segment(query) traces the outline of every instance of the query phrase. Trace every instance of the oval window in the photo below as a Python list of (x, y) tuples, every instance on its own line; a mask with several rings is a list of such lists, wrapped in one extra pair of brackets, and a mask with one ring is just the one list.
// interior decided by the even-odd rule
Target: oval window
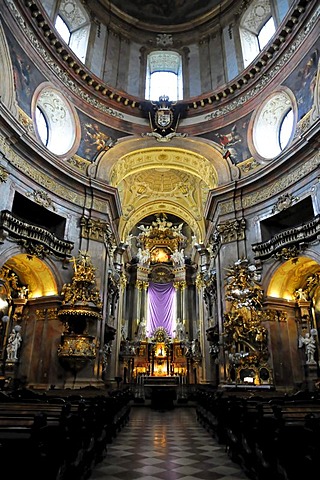
[(73, 107), (60, 92), (50, 85), (44, 84), (37, 89), (33, 102), (33, 115), (36, 134), (41, 143), (53, 153), (60, 156), (73, 155), (77, 149), (76, 140), (80, 131), (79, 122), (77, 115)]
[(289, 144), (294, 134), (296, 104), (293, 95), (284, 90), (275, 93), (268, 97), (262, 104), (258, 110), (253, 120), (252, 137), (253, 146), (259, 156), (265, 159), (271, 159), (277, 157)]

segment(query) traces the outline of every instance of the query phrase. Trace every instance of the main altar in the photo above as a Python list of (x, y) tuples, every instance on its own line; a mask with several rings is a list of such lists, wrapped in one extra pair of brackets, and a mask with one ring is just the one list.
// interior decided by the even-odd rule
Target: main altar
[(192, 343), (185, 339), (171, 338), (163, 327), (159, 327), (154, 333), (152, 337), (138, 342), (123, 341), (121, 345), (121, 357), (128, 370), (128, 379), (136, 385), (136, 398), (145, 399), (151, 399), (152, 405), (172, 405), (173, 400), (184, 397), (184, 387), (186, 386), (192, 360)]
[(134, 372), (135, 377), (141, 376), (146, 377), (166, 379), (169, 377), (176, 376), (182, 377), (187, 375), (188, 369), (188, 350), (189, 346), (186, 340), (171, 339), (163, 327), (159, 327), (154, 333), (153, 337), (139, 343), (136, 350)]

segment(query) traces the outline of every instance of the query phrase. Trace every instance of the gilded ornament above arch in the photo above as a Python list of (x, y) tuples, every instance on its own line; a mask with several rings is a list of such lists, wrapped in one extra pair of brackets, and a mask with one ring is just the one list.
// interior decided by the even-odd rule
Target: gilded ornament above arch
[(178, 204), (174, 205), (169, 201), (163, 201), (161, 202), (154, 202), (150, 204), (146, 205), (139, 209), (131, 215), (126, 222), (122, 218), (120, 221), (119, 228), (120, 238), (127, 238), (129, 234), (135, 225), (144, 218), (150, 215), (155, 214), (159, 212), (165, 212), (176, 216), (184, 220), (189, 226), (194, 233), (195, 236), (200, 239), (204, 238), (205, 234), (205, 227), (203, 217), (200, 221), (196, 221), (194, 217), (189, 212), (182, 208)]
[(164, 168), (185, 171), (199, 178), (205, 178), (209, 188), (211, 189), (216, 187), (218, 183), (218, 179), (216, 170), (212, 164), (203, 156), (193, 152), (180, 149), (166, 148), (152, 148), (141, 151), (135, 151), (123, 156), (112, 168), (110, 174), (110, 181), (111, 185), (116, 186), (129, 175), (137, 172), (155, 168)]

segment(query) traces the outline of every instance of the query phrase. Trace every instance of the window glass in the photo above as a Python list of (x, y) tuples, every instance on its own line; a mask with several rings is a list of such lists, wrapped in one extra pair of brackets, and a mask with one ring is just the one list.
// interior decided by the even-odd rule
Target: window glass
[(253, 143), (257, 152), (262, 158), (269, 159), (277, 157), (288, 145), (292, 136), (294, 127), (293, 100), (293, 96), (285, 90), (272, 94), (259, 108), (253, 124)]
[(244, 67), (246, 67), (255, 59), (270, 40), (276, 31), (276, 23), (272, 13), (270, 0), (252, 0), (242, 15), (240, 22), (240, 37), (242, 50), (242, 54)]
[(79, 142), (77, 138), (77, 132), (79, 128), (78, 118), (73, 107), (59, 90), (46, 84), (39, 86), (36, 95), (36, 100), (33, 114), (35, 123), (35, 129), (39, 139), (43, 145), (47, 147), (48, 150), (57, 155), (67, 155), (72, 151), (76, 149)]
[(55, 26), (59, 34), (65, 42), (67, 44), (69, 44), (70, 38), (71, 36), (70, 31), (67, 25), (60, 15), (58, 15), (56, 19)]
[(68, 0), (60, 0), (59, 10), (56, 17), (55, 26), (59, 34), (64, 41), (81, 61), (85, 63), (88, 45), (88, 41), (90, 32), (90, 28), (91, 22), (86, 10), (82, 4), (81, 0), (72, 1)]
[(269, 18), (269, 19), (263, 26), (260, 30), (259, 35), (258, 33), (258, 38), (260, 50), (262, 50), (266, 45), (272, 37), (275, 32), (275, 26), (274, 21), (272, 17)]
[(183, 98), (182, 64), (180, 53), (173, 51), (152, 51), (148, 56), (147, 62), (146, 83), (145, 97), (150, 100), (158, 101), (160, 96), (168, 96), (171, 101), (179, 100)]
[(293, 111), (291, 108), (285, 115), (282, 120), (279, 130), (279, 142), (281, 150), (282, 150), (288, 145), (291, 135), (293, 127), (294, 118)]
[(151, 75), (150, 82), (150, 90), (149, 99), (158, 101), (160, 96), (168, 96), (171, 102), (177, 100), (177, 90), (178, 92), (177, 83), (178, 79), (176, 74), (169, 72), (155, 72)]
[(46, 147), (48, 143), (48, 141), (49, 133), (47, 121), (43, 112), (38, 105), (36, 108), (36, 121), (38, 133), (42, 142)]

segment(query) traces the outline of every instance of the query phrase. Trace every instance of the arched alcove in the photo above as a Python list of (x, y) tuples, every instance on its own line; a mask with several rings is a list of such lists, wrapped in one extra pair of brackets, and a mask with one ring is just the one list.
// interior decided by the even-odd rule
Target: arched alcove
[(5, 266), (14, 271), (24, 285), (28, 285), (29, 291), (28, 298), (35, 298), (49, 296), (58, 294), (58, 288), (57, 283), (52, 272), (44, 261), (36, 257), (30, 257), (25, 254), (18, 254), (9, 259), (5, 264)]
[(294, 292), (299, 288), (304, 286), (304, 283), (308, 277), (316, 272), (320, 271), (320, 266), (314, 259), (304, 256), (293, 259), (291, 259), (280, 265), (273, 274), (266, 291), (267, 297), (280, 298), (290, 301), (294, 299)]

